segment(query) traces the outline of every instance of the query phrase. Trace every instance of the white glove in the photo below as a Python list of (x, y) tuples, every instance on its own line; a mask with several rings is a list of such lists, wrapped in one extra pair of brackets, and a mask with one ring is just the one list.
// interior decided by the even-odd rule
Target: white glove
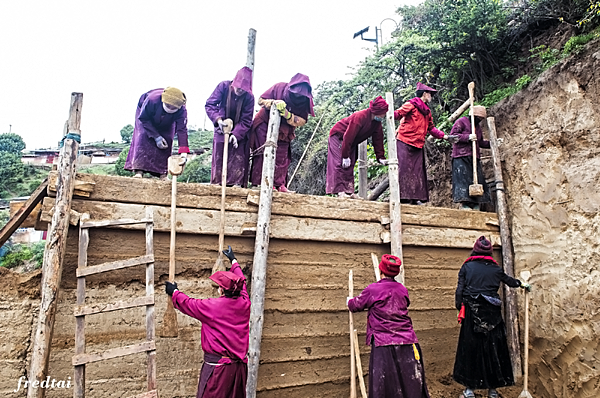
[(229, 143), (232, 144), (235, 149), (239, 148), (238, 147), (238, 142), (236, 137), (234, 136), (236, 135), (231, 134), (229, 139)]
[(218, 119), (217, 123), (220, 128), (218, 132), (219, 134), (223, 134), (223, 131), (224, 127), (226, 124), (222, 119)]
[(186, 164), (187, 162), (187, 153), (181, 153), (180, 156), (180, 163), (178, 163), (182, 166)]
[(386, 165), (388, 164), (388, 160), (384, 159), (378, 159), (378, 162), (382, 165)]
[(347, 297), (346, 303), (347, 307), (349, 302), (352, 298), (353, 297)]
[(430, 134), (427, 138), (427, 141), (431, 143), (434, 142), (434, 137), (431, 135)]
[(346, 168), (350, 167), (351, 162), (350, 158), (343, 158), (342, 161), (342, 168)]
[(497, 145), (500, 146), (504, 144), (504, 138), (497, 138)]
[(469, 140), (472, 141), (476, 141), (477, 139), (477, 138), (476, 134), (470, 134), (469, 136)]

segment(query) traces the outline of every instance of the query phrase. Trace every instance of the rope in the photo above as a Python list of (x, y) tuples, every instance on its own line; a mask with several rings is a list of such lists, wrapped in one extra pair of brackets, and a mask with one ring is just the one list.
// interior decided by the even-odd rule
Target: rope
[(79, 134), (72, 133), (68, 133), (61, 139), (63, 140), (59, 141), (59, 148), (62, 148), (64, 145), (64, 140), (66, 139), (70, 139), (74, 140), (79, 143), (81, 143), (81, 135)]
[(267, 141), (266, 143), (261, 146), (257, 148), (253, 151), (251, 151), (251, 157), (253, 157), (257, 155), (263, 151), (265, 147), (272, 147), (276, 149), (277, 147), (277, 142), (271, 141)]

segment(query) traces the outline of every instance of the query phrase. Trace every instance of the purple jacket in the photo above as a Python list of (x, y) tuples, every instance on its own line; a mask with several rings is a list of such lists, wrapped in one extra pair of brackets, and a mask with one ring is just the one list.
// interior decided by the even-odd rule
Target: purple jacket
[(402, 345), (419, 343), (413, 328), (411, 319), (408, 314), (408, 307), (410, 303), (408, 292), (404, 284), (385, 278), (366, 287), (359, 296), (349, 300), (348, 307), (351, 312), (357, 312), (368, 309), (367, 326), (367, 345), (370, 345), (373, 337), (375, 346)]
[[(249, 346), (249, 334), (250, 302), (245, 282), (240, 296), (236, 298), (223, 297), (203, 299), (194, 299), (176, 290), (172, 297), (174, 307), (183, 313), (202, 322), (201, 335), (201, 346), (203, 351), (209, 353), (237, 360), (245, 360)], [(244, 276), (238, 263), (234, 262), (230, 271), (242, 277)]]
[[(468, 136), (472, 133), (471, 129), (470, 116), (466, 116), (458, 119), (453, 126), (450, 135), (459, 135), (459, 142), (453, 145), (452, 158), (468, 156), (472, 156), (472, 144)], [(483, 139), (482, 127), (478, 124), (476, 127), (475, 131), (477, 138), (477, 158), (480, 158), (480, 148), (490, 148), (490, 142)]]

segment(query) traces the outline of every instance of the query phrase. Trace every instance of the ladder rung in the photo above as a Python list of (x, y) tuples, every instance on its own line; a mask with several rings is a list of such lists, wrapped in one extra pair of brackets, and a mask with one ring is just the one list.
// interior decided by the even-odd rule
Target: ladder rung
[(77, 277), (79, 277), (105, 272), (125, 268), (154, 262), (154, 254), (150, 254), (125, 260), (115, 261), (93, 266), (83, 267), (77, 268)]
[(144, 297), (137, 298), (130, 300), (125, 300), (119, 301), (112, 303), (105, 303), (86, 306), (87, 305), (82, 305), (76, 306), (74, 310), (74, 314), (76, 317), (81, 316), (103, 313), (124, 309), (143, 306), (152, 305), (154, 304), (154, 296), (146, 296)]
[(130, 397), (131, 398), (158, 398), (157, 390), (153, 390), (148, 392), (140, 394)]
[(89, 354), (81, 354), (73, 356), (72, 362), (74, 366), (82, 365), (94, 362), (115, 358), (134, 354), (144, 352), (151, 351), (156, 349), (154, 340), (128, 346), (111, 349), (101, 353)]
[(115, 226), (124, 225), (139, 224), (153, 222), (153, 219), (144, 219), (140, 220), (130, 219), (117, 219), (113, 220), (109, 220), (91, 221), (84, 222), (80, 224), (80, 228), (91, 228), (98, 227)]

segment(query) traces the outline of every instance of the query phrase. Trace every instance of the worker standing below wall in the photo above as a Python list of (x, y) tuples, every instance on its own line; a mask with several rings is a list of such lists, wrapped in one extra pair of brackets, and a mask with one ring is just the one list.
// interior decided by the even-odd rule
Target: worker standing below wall
[[(484, 140), (480, 122), (487, 117), (486, 108), (482, 106), (474, 106), (473, 109), (475, 124), (475, 134), (472, 134), (472, 130), (470, 118), (466, 116), (458, 119), (453, 125), (450, 136), (454, 144), (452, 154), (452, 186), (453, 202), (460, 203), (463, 210), (480, 210), (480, 204), (491, 202), (490, 192), (487, 184), (486, 184), (480, 159), (480, 148), (490, 148), (490, 141)], [(484, 192), (483, 196), (469, 196), (469, 185), (473, 184), (473, 174), (472, 141), (476, 142), (477, 154), (477, 166), (478, 182), (483, 185)]]
[(372, 137), (375, 153), (380, 164), (386, 164), (382, 124), (388, 109), (388, 103), (380, 96), (370, 102), (369, 108), (357, 112), (337, 122), (330, 131), (328, 142), (326, 194), (336, 194), (341, 197), (359, 198), (354, 192), (354, 166), (357, 159), (358, 145), (369, 137)]
[(266, 142), (270, 108), (274, 102), (282, 118), (279, 131), (276, 154), (276, 162), (274, 176), (274, 188), (281, 192), (287, 192), (288, 169), (291, 162), (291, 150), (290, 143), (295, 137), (295, 129), (306, 124), (309, 115), (314, 117), (312, 90), (308, 76), (298, 73), (292, 77), (289, 83), (277, 83), (260, 96), (258, 104), (262, 107), (253, 120), (251, 135), (251, 148), (253, 156), (250, 178), (251, 183), (256, 186), (261, 184), (263, 160), (263, 146)]
[(424, 148), (425, 140), (428, 133), (439, 139), (448, 139), (448, 136), (434, 126), (433, 119), (430, 108), (427, 106), (436, 90), (419, 82), (416, 88), (416, 96), (403, 104), (401, 108), (397, 109), (394, 113), (395, 120), (400, 120), (400, 125), (396, 134), (399, 177), (399, 186), (401, 203), (414, 204), (422, 204), (429, 201), (427, 178), (425, 163)]
[(204, 299), (194, 299), (177, 290), (177, 283), (166, 282), (166, 293), (171, 296), (174, 307), (183, 313), (202, 322), (201, 335), (201, 346), (204, 353), (204, 361), (200, 374), (198, 387), (197, 398), (246, 398), (247, 364), (247, 356), (249, 345), (250, 300), (247, 291), (245, 278), (230, 245), (228, 250), (222, 252), (231, 260), (231, 271), (219, 271), (210, 276), (211, 280), (217, 284), (220, 297)]
[(144, 172), (160, 178), (166, 178), (167, 174), (168, 159), (171, 155), (174, 137), (177, 133), (180, 154), (186, 159), (189, 152), (187, 126), (186, 95), (180, 90), (172, 86), (165, 89), (154, 89), (142, 95), (139, 100), (135, 118), (135, 125), (130, 148), (124, 168), (134, 172), (136, 177), (141, 178)]
[(254, 109), (254, 97), (252, 93), (252, 69), (244, 67), (237, 72), (233, 81), (223, 81), (219, 83), (205, 104), (206, 113), (214, 126), (211, 173), (211, 184), (221, 184), (222, 174), (224, 137), (223, 132), (224, 120), (229, 119), (233, 121), (233, 129), (230, 134), (229, 141), (227, 168), (227, 186), (240, 186), (246, 188), (248, 180), (249, 157), (250, 153), (249, 140), (249, 131), (252, 124)]
[(390, 255), (383, 255), (379, 267), (383, 275), (381, 280), (368, 286), (355, 298), (348, 298), (347, 304), (350, 312), (358, 312), (368, 309), (367, 326), (367, 344), (372, 346), (369, 365), (369, 398), (429, 398), (426, 382), (422, 352), (412, 325), (412, 321), (408, 314), (408, 307), (410, 303), (408, 292), (404, 285), (394, 280), (395, 276), (399, 274), (401, 263), (400, 258)]
[(511, 287), (522, 287), (530, 290), (531, 286), (505, 274), (492, 257), (493, 249), (490, 241), (482, 235), (475, 243), (470, 257), (466, 259), (459, 272), (458, 281), (455, 296), (455, 304), (459, 312), (459, 320), (461, 326), (453, 374), (454, 380), (466, 387), (462, 396), (466, 398), (475, 398), (473, 389), (488, 389), (488, 398), (499, 398), (496, 388), (514, 385), (514, 379), (504, 323), (501, 311), (501, 301), (498, 291), (501, 282)]

